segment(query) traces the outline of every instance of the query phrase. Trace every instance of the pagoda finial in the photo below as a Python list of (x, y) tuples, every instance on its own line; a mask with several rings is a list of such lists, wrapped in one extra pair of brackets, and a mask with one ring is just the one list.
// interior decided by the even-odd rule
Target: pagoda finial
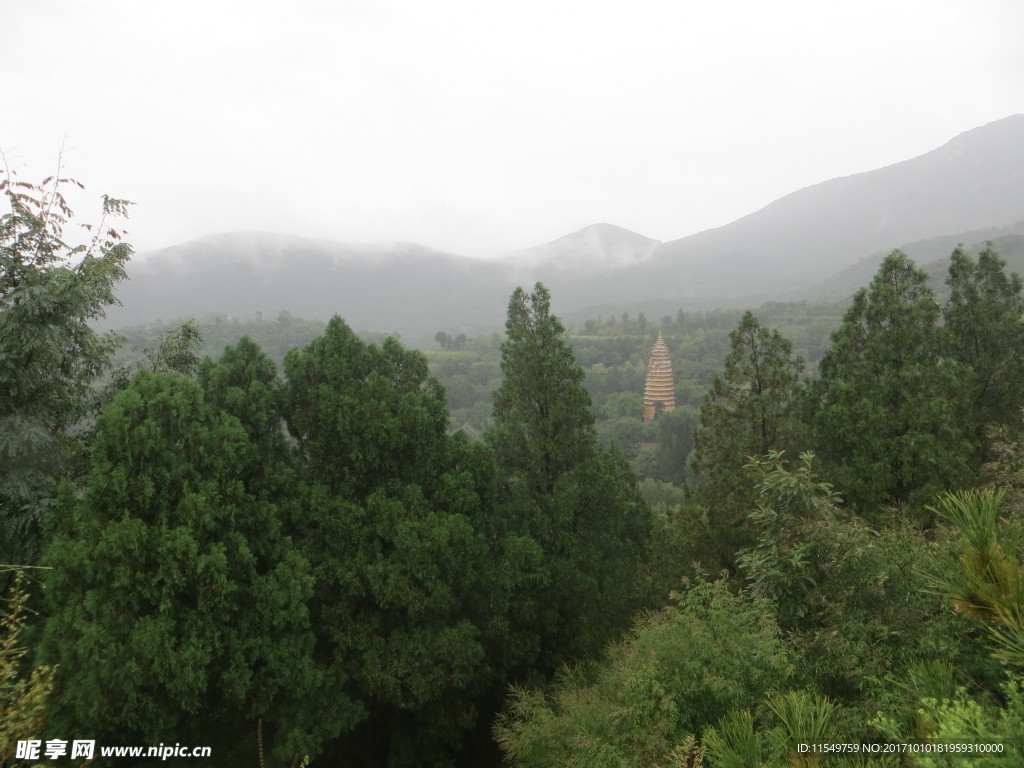
[(651, 353), (646, 380), (644, 395), (644, 401), (645, 407), (643, 419), (645, 423), (652, 421), (656, 413), (659, 403), (664, 411), (672, 411), (675, 406), (675, 395), (673, 371), (668, 349), (663, 338), (663, 334), (660, 330)]

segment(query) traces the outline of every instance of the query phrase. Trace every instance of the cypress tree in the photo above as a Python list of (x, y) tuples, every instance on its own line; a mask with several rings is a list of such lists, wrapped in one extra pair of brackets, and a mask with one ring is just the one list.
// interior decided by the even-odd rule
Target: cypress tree
[(296, 705), (313, 687), (312, 640), (306, 603), (313, 587), (307, 564), (282, 538), (272, 506), (246, 488), (244, 469), (249, 440), (238, 419), (210, 405), (196, 380), (177, 374), (139, 371), (131, 387), (119, 393), (99, 417), (92, 453), (92, 472), (83, 498), (64, 496), (64, 520), (44, 560), (50, 567), (45, 592), (50, 611), (43, 638), (43, 658), (59, 665), (56, 725), (68, 732), (89, 732), (109, 742), (215, 744), (218, 754), (230, 754), (258, 718), (266, 719), (277, 737), (276, 754), (283, 759), (303, 754), (314, 746), (295, 717)]
[(620, 455), (598, 452), (589, 395), (583, 385), (584, 374), (564, 338), (564, 327), (550, 311), (550, 293), (539, 283), (530, 295), (519, 287), (510, 299), (501, 363), (504, 379), (494, 398), (493, 422), (487, 434), (497, 461), (503, 511), (513, 529), (533, 541), (544, 557), (533, 585), (515, 601), (513, 621), (518, 646), (536, 648), (539, 669), (550, 671), (572, 656), (595, 653), (622, 628), (637, 605), (636, 585), (640, 559), (649, 529), (649, 513), (637, 490), (635, 478)]
[(965, 436), (957, 402), (961, 401), (957, 371), (943, 360), (938, 325), (940, 311), (925, 275), (906, 255), (896, 250), (885, 259), (868, 288), (857, 292), (820, 365), (821, 376), (816, 391), (818, 405), (815, 422), (817, 452), (830, 463), (838, 485), (846, 497), (863, 512), (872, 512), (885, 503), (915, 501), (966, 481), (971, 447)]
[(951, 293), (943, 309), (946, 355), (959, 366), (958, 373), (964, 393), (960, 408), (966, 433), (976, 448), (975, 467), (984, 459), (985, 429), (991, 426), (1012, 425), (1018, 428), (1024, 401), (1024, 300), (1020, 275), (1005, 273), (1005, 263), (989, 243), (975, 262), (960, 246), (952, 253), (947, 280)]
[(583, 386), (584, 372), (564, 338), (565, 326), (550, 312), (550, 293), (539, 283), (531, 295), (517, 287), (510, 300), (506, 325), (506, 339), (501, 348), (501, 368), (505, 378), (494, 396), (494, 423), (488, 435), (500, 467), (505, 468), (510, 478), (521, 484), (533, 496), (539, 498), (552, 493), (559, 478), (590, 460), (595, 452), (596, 438), (589, 394)]
[(296, 445), (303, 515), (296, 529), (317, 580), (312, 609), (317, 638), (316, 665), (322, 680), (312, 700), (321, 714), (322, 732), (335, 740), (328, 757), (359, 755), (361, 765), (441, 765), (476, 721), (475, 697), (495, 680), (484, 649), (493, 617), (483, 580), (488, 569), (501, 567), (489, 558), (489, 506), (483, 456), (462, 441), (449, 436), (443, 388), (428, 375), (425, 357), (388, 338), (380, 347), (363, 343), (340, 318), (334, 317), (320, 338), (286, 356), (283, 399), (288, 428)]
[(752, 457), (761, 457), (773, 451), (790, 451), (794, 453), (805, 447), (806, 431), (799, 414), (803, 389), (800, 379), (804, 366), (803, 358), (793, 356), (791, 343), (776, 330), (762, 327), (750, 311), (744, 314), (738, 327), (730, 333), (730, 351), (726, 359), (723, 377), (715, 376), (700, 413), (700, 427), (695, 436), (695, 467), (707, 480), (698, 490), (697, 499), (707, 510), (710, 532), (707, 556), (717, 558), (717, 565), (733, 568), (735, 551), (753, 541), (753, 533), (746, 524), (747, 514), (756, 504), (753, 476), (745, 468)]
[(726, 359), (723, 377), (716, 376), (701, 409), (701, 427), (695, 438), (697, 469), (708, 476), (713, 484), (720, 484), (737, 473), (752, 456), (760, 457), (770, 452), (799, 448), (800, 427), (798, 409), (801, 394), (800, 377), (804, 368), (803, 358), (793, 356), (791, 342), (774, 329), (763, 328), (749, 310), (744, 315), (738, 327), (730, 333), (731, 350)]

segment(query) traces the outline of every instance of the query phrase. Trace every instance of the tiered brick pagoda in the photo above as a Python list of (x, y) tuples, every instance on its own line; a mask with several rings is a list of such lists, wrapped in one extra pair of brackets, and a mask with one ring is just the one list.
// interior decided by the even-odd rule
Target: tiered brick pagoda
[(658, 409), (660, 403), (662, 410), (669, 411), (674, 410), (675, 404), (674, 377), (668, 349), (660, 331), (657, 340), (652, 350), (649, 363), (644, 394), (645, 409), (643, 419), (645, 423), (652, 421)]

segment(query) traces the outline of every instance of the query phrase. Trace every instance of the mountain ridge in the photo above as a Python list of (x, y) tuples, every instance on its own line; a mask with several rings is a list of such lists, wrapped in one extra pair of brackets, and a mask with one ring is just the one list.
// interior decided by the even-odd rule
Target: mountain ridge
[(338, 313), (358, 328), (432, 338), (437, 331), (476, 333), (499, 329), (511, 289), (541, 280), (551, 289), (557, 313), (574, 313), (588, 306), (675, 302), (678, 308), (751, 305), (805, 293), (864, 260), (914, 241), (1005, 227), (1024, 220), (1024, 115), (1016, 115), (964, 132), (930, 152), (882, 168), (833, 179), (797, 190), (731, 223), (664, 243), (607, 222), (592, 224), (553, 241), (484, 261), (413, 243), (341, 243), (276, 233), (221, 233), (145, 254), (129, 266), (130, 281), (118, 292), (124, 307), (113, 309), (105, 324), (110, 328), (162, 318), (220, 313), (242, 316), (285, 311), (316, 319)]

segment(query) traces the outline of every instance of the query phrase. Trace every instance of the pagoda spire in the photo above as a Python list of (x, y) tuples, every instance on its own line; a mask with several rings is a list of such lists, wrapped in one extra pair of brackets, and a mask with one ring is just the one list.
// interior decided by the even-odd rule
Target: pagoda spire
[(644, 402), (645, 406), (643, 419), (645, 423), (652, 421), (657, 411), (658, 404), (666, 411), (672, 411), (675, 406), (675, 395), (673, 371), (668, 349), (663, 338), (663, 333), (659, 332), (657, 340), (652, 350), (647, 373), (644, 395)]

